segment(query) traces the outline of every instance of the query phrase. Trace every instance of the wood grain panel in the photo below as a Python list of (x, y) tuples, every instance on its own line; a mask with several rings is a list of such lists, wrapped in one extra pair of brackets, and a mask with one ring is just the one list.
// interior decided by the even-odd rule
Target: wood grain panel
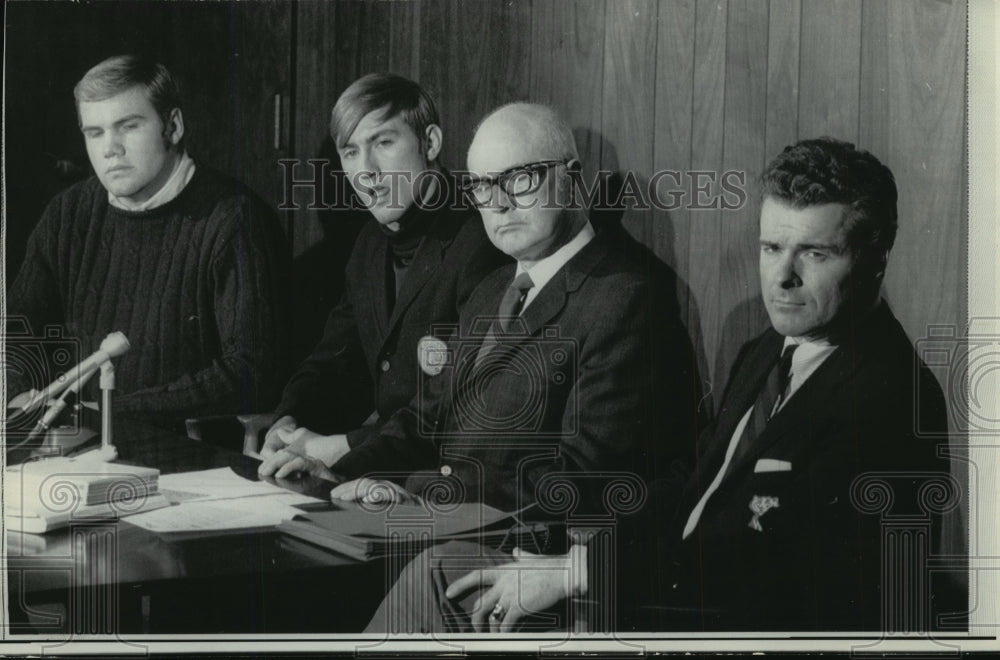
[(964, 296), (965, 274), (961, 243), (962, 199), (965, 192), (963, 152), (964, 132), (965, 3), (944, 3), (929, 1), (914, 3), (897, 1), (889, 4), (889, 65), (890, 133), (887, 163), (895, 174), (899, 193), (900, 228), (886, 278), (886, 292), (906, 330), (915, 339), (924, 336), (927, 324), (952, 323), (959, 317), (958, 299)]
[(421, 62), (421, 81), (434, 94), (442, 114), (445, 133), (443, 152), (444, 163), (453, 168), (464, 168), (466, 153), (476, 125), (485, 114), (502, 104), (527, 98), (529, 94), (529, 76), (531, 24), (531, 6), (524, 2), (486, 2), (473, 4), (433, 0), (422, 5), (421, 18), (422, 41)]
[[(310, 172), (305, 166), (306, 159), (325, 158), (330, 160), (332, 170), (340, 167), (329, 140), (329, 122), (330, 112), (339, 95), (358, 75), (355, 45), (352, 35), (358, 32), (360, 3), (351, 0), (333, 5), (324, 2), (310, 1), (296, 3), (298, 29), (296, 55), (297, 96), (295, 103), (295, 154), (300, 163), (296, 175), (299, 179), (306, 178)], [(306, 191), (301, 191), (295, 196), (301, 208), (294, 212), (293, 251), (297, 257), (324, 239), (324, 229), (315, 212), (305, 208), (311, 196)]]
[(367, 0), (361, 7), (359, 38), (357, 42), (359, 64), (358, 69), (359, 76), (367, 73), (388, 71), (392, 52), (392, 39), (393, 35), (391, 15), (392, 3)]
[(491, 40), (481, 45), (481, 58), (491, 62), (490, 75), (497, 80), (491, 87), (491, 94), (483, 106), (483, 113), (494, 109), (502, 104), (517, 101), (527, 101), (530, 96), (530, 76), (532, 21), (531, 3), (522, 0), (518, 2), (509, 2), (499, 3), (495, 11), (491, 13)]
[[(231, 95), (235, 106), (230, 131), (234, 149), (231, 172), (255, 190), (275, 208), (282, 196), (282, 171), (277, 161), (292, 152), (285, 110), (291, 86), (291, 6), (283, 2), (262, 2), (255, 4), (229, 4), (233, 44)], [(281, 105), (276, 118), (275, 95), (281, 95)]]
[[(368, 35), (363, 33), (364, 27), (365, 3), (360, 0), (341, 0), (327, 10), (326, 20), (330, 21), (330, 12), (333, 20), (332, 29), (333, 36), (331, 52), (325, 54), (333, 58), (331, 62), (332, 66), (326, 69), (332, 73), (331, 82), (334, 94), (330, 104), (331, 109), (337, 97), (352, 82), (367, 71), (362, 71), (361, 63), (366, 51), (366, 44), (369, 40)], [(318, 40), (330, 40), (330, 33), (313, 36)], [(330, 114), (328, 108), (324, 114)]]
[(433, 0), (421, 6), (421, 82), (434, 97), (442, 118), (443, 142), (441, 159), (447, 168), (460, 169), (465, 168), (465, 155), (474, 123), (480, 111), (477, 103), (484, 80), (488, 83), (489, 75), (471, 74), (480, 66), (489, 66), (477, 56), (489, 19), (482, 11), (463, 13), (461, 4), (452, 0)]
[(883, 158), (888, 155), (890, 130), (889, 101), (889, 54), (890, 32), (888, 19), (889, 2), (865, 0), (863, 7), (863, 20), (861, 54), (858, 142), (859, 147), (869, 150), (878, 157)]
[(770, 0), (769, 13), (767, 60), (767, 83), (765, 147), (766, 159), (774, 158), (784, 147), (796, 142), (798, 134), (798, 118), (801, 34), (801, 0)]
[(531, 26), (528, 99), (533, 102), (547, 104), (551, 104), (553, 99), (553, 77), (556, 66), (554, 61), (558, 51), (558, 44), (563, 34), (559, 30), (554, 16), (555, 6), (559, 0), (531, 0)]
[(754, 189), (754, 182), (764, 165), (766, 158), (768, 32), (769, 24), (767, 0), (732, 0), (728, 6), (724, 127), (723, 175), (738, 172), (744, 192), (742, 203), (738, 196), (721, 191), (720, 204), (738, 205), (736, 209), (723, 207), (719, 214), (722, 228), (718, 247), (722, 266), (717, 301), (723, 324), (720, 344), (716, 358), (716, 382), (723, 382), (736, 355), (734, 349), (758, 334), (767, 326), (766, 313), (761, 303), (757, 244), (758, 234), (759, 198)]
[(456, 145), (456, 128), (463, 120), (463, 110), (452, 102), (452, 91), (449, 84), (453, 68), (460, 68), (451, 64), (453, 56), (450, 44), (450, 35), (460, 29), (457, 5), (450, 0), (424, 0), (420, 5), (419, 19), (420, 41), (420, 58), (417, 66), (420, 73), (418, 82), (434, 99), (441, 117), (443, 138), (441, 161), (448, 168), (464, 168), (464, 155)]
[[(543, 53), (541, 66), (552, 67), (550, 95), (548, 101), (572, 126), (583, 165), (583, 171), (588, 180), (596, 176), (601, 163), (602, 141), (601, 133), (603, 105), (605, 24), (604, 20), (605, 0), (585, 0), (569, 3), (556, 0), (552, 5), (551, 26), (535, 28), (537, 33), (546, 29), (552, 36), (552, 52), (547, 59)], [(540, 0), (543, 5), (551, 0)]]
[[(726, 67), (727, 3), (716, 0), (698, 0), (696, 7), (693, 104), (691, 131), (691, 171), (717, 172), (723, 170), (723, 137)], [(696, 333), (692, 338), (696, 349), (704, 352), (706, 363), (699, 366), (703, 380), (711, 382), (723, 321), (722, 311), (717, 297), (720, 289), (722, 262), (719, 248), (723, 229), (719, 211), (696, 209), (690, 211), (689, 265), (689, 283), (693, 294), (688, 308), (688, 325)], [(706, 392), (711, 394), (722, 383), (712, 383), (706, 386)], [(696, 195), (688, 197), (689, 205), (697, 202)], [(716, 391), (715, 398), (722, 393)]]
[(390, 23), (391, 37), (389, 43), (389, 50), (388, 71), (419, 81), (420, 75), (420, 46), (421, 42), (420, 21), (420, 3), (415, 0), (389, 2), (390, 12)]
[(861, 0), (825, 0), (821, 2), (805, 2), (802, 7), (799, 111), (798, 110), (799, 139), (828, 135), (856, 143), (859, 111), (859, 79), (861, 44)]
[(652, 210), (653, 225), (651, 249), (676, 273), (675, 291), (679, 309), (686, 311), (690, 303), (690, 289), (686, 278), (689, 270), (690, 213), (684, 207), (685, 199), (675, 197), (685, 191), (684, 176), (691, 168), (691, 133), (694, 81), (695, 0), (660, 0), (658, 7), (657, 56), (653, 134), (653, 172), (668, 170), (677, 173), (677, 177), (665, 175), (658, 179), (655, 192), (671, 208)]
[[(956, 324), (961, 334), (966, 312), (965, 192), (967, 183), (965, 173), (965, 2), (944, 3), (924, 1), (915, 3), (894, 1), (888, 4), (888, 112), (893, 120), (888, 125), (888, 164), (895, 174), (899, 193), (899, 230), (886, 277), (885, 294), (908, 334), (914, 341), (926, 336), (929, 324)], [(965, 506), (945, 519), (946, 534), (940, 546), (943, 552), (958, 553), (965, 552), (967, 510)], [(968, 465), (955, 461), (952, 473), (963, 482), (968, 477)], [(953, 437), (952, 443), (963, 446), (965, 438)], [(950, 411), (954, 431), (955, 410)]]
[[(644, 191), (652, 174), (653, 152), (650, 128), (654, 123), (656, 43), (657, 37), (657, 3), (653, 0), (624, 0), (608, 4), (605, 16), (604, 87), (603, 91), (602, 134), (607, 146), (602, 152), (601, 163), (603, 168), (621, 173), (627, 183), (632, 175)], [(647, 245), (651, 244), (652, 227), (650, 210), (626, 209), (621, 222), (634, 236)]]

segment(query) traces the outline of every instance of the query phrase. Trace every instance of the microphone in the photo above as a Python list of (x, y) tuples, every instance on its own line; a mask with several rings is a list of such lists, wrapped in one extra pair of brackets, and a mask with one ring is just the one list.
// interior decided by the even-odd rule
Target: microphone
[(79, 388), (74, 386), (69, 388), (56, 402), (51, 405), (43, 416), (21, 444), (26, 444), (47, 431), (58, 416), (69, 406), (75, 405), (78, 396), (77, 391)]
[(47, 400), (56, 396), (79, 380), (88, 378), (106, 362), (127, 352), (131, 346), (123, 333), (117, 331), (111, 333), (102, 341), (98, 350), (74, 367), (68, 372), (53, 382), (44, 390), (36, 394), (31, 400), (15, 413), (14, 417), (31, 412)]

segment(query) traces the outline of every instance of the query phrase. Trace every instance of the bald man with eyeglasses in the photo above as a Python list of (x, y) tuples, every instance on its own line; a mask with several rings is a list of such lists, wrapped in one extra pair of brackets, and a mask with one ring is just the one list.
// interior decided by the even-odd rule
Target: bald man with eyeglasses
[(652, 283), (602, 235), (595, 234), (572, 176), (581, 165), (570, 127), (549, 108), (529, 104), (512, 104), (496, 110), (481, 122), (469, 150), (464, 190), (479, 209), (489, 241), (517, 262), (489, 274), (473, 292), (460, 317), (458, 338), (437, 347), (441, 372), (373, 437), (333, 464), (333, 471), (353, 479), (332, 490), (333, 499), (414, 501), (433, 491), (435, 500), (482, 502), (509, 512), (543, 501), (530, 517), (549, 519), (555, 492), (571, 483), (578, 496), (575, 512), (603, 510), (606, 482), (617, 479), (639, 485), (676, 455), (688, 451), (689, 426), (695, 410), (693, 359), (663, 338), (674, 335), (679, 319), (669, 318)]

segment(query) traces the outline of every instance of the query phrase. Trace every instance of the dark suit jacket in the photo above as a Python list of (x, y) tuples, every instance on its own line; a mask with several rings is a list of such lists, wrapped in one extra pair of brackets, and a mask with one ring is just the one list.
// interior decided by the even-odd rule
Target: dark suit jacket
[(423, 375), (417, 361), (417, 345), (420, 338), (431, 333), (438, 324), (454, 324), (470, 293), (486, 274), (510, 260), (490, 244), (477, 213), (470, 210), (453, 209), (448, 205), (438, 211), (411, 262), (391, 313), (389, 309), (389, 243), (374, 220), (361, 230), (345, 270), (345, 294), (329, 315), (322, 339), (308, 358), (302, 362), (286, 386), (277, 413), (293, 415), (300, 425), (322, 433), (350, 431), (347, 438), (352, 447), (373, 431), (373, 427), (358, 428), (374, 410), (383, 421), (414, 398)]
[[(411, 490), (483, 502), (511, 511), (541, 499), (548, 505), (536, 514), (566, 515), (601, 506), (608, 480), (622, 479), (636, 488), (660, 466), (684, 452), (694, 408), (691, 353), (676, 350), (684, 359), (674, 359), (675, 347), (664, 341), (678, 321), (666, 317), (649, 282), (599, 235), (573, 258), (552, 278), (483, 360), (476, 360), (484, 336), (515, 273), (514, 266), (505, 267), (485, 278), (461, 314), (460, 336), (450, 344), (451, 364), (411, 403), (382, 428), (381, 434), (358, 447), (333, 468), (352, 477), (371, 472), (410, 473), (419, 468), (434, 468), (436, 477), (415, 474), (407, 484)], [(555, 506), (569, 481), (578, 489), (578, 499)]]
[[(743, 348), (732, 372), (717, 419), (699, 439), (698, 459), (688, 475), (680, 468), (673, 479), (655, 483), (646, 510), (622, 520), (618, 528), (619, 601), (626, 616), (621, 625), (627, 628), (871, 630), (881, 627), (882, 530), (879, 515), (860, 512), (854, 502), (879, 493), (851, 488), (855, 478), (866, 473), (891, 472), (880, 478), (894, 491), (890, 515), (915, 514), (918, 520), (930, 517), (918, 502), (917, 488), (934, 472), (947, 479), (948, 461), (936, 458), (936, 445), (943, 437), (918, 437), (915, 428), (947, 433), (946, 409), (940, 386), (916, 354), (899, 324), (884, 303), (831, 354), (770, 422), (755, 451), (734, 465), (706, 505), (695, 531), (683, 542), (680, 535), (691, 511), (720, 468), (735, 427), (751, 405), (780, 352), (784, 339), (771, 329)], [(755, 497), (772, 497), (775, 505), (757, 518), (762, 532), (749, 526), (754, 514), (750, 507)], [(668, 606), (659, 617), (629, 617), (642, 602)], [(788, 471), (760, 471), (756, 464), (763, 458), (789, 462)], [(650, 572), (651, 560), (659, 567)]]

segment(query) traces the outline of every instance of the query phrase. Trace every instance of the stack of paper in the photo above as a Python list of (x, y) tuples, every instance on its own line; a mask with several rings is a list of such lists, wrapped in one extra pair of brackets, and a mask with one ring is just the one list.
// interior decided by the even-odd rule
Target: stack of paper
[(98, 519), (118, 518), (158, 509), (169, 506), (170, 502), (159, 493), (143, 496), (133, 501), (120, 500), (98, 504), (53, 510), (41, 508), (22, 508), (17, 502), (11, 503), (5, 501), (4, 522), (6, 529), (33, 534), (40, 534), (67, 526), (71, 522)]
[(10, 467), (5, 471), (3, 488), (5, 508), (4, 516), (5, 526), (9, 529), (32, 533), (41, 533), (67, 525), (71, 520), (116, 517), (166, 506), (168, 502), (157, 494), (159, 471), (155, 469), (102, 462), (82, 457), (80, 459), (68, 458), (57, 458), (27, 463)]

